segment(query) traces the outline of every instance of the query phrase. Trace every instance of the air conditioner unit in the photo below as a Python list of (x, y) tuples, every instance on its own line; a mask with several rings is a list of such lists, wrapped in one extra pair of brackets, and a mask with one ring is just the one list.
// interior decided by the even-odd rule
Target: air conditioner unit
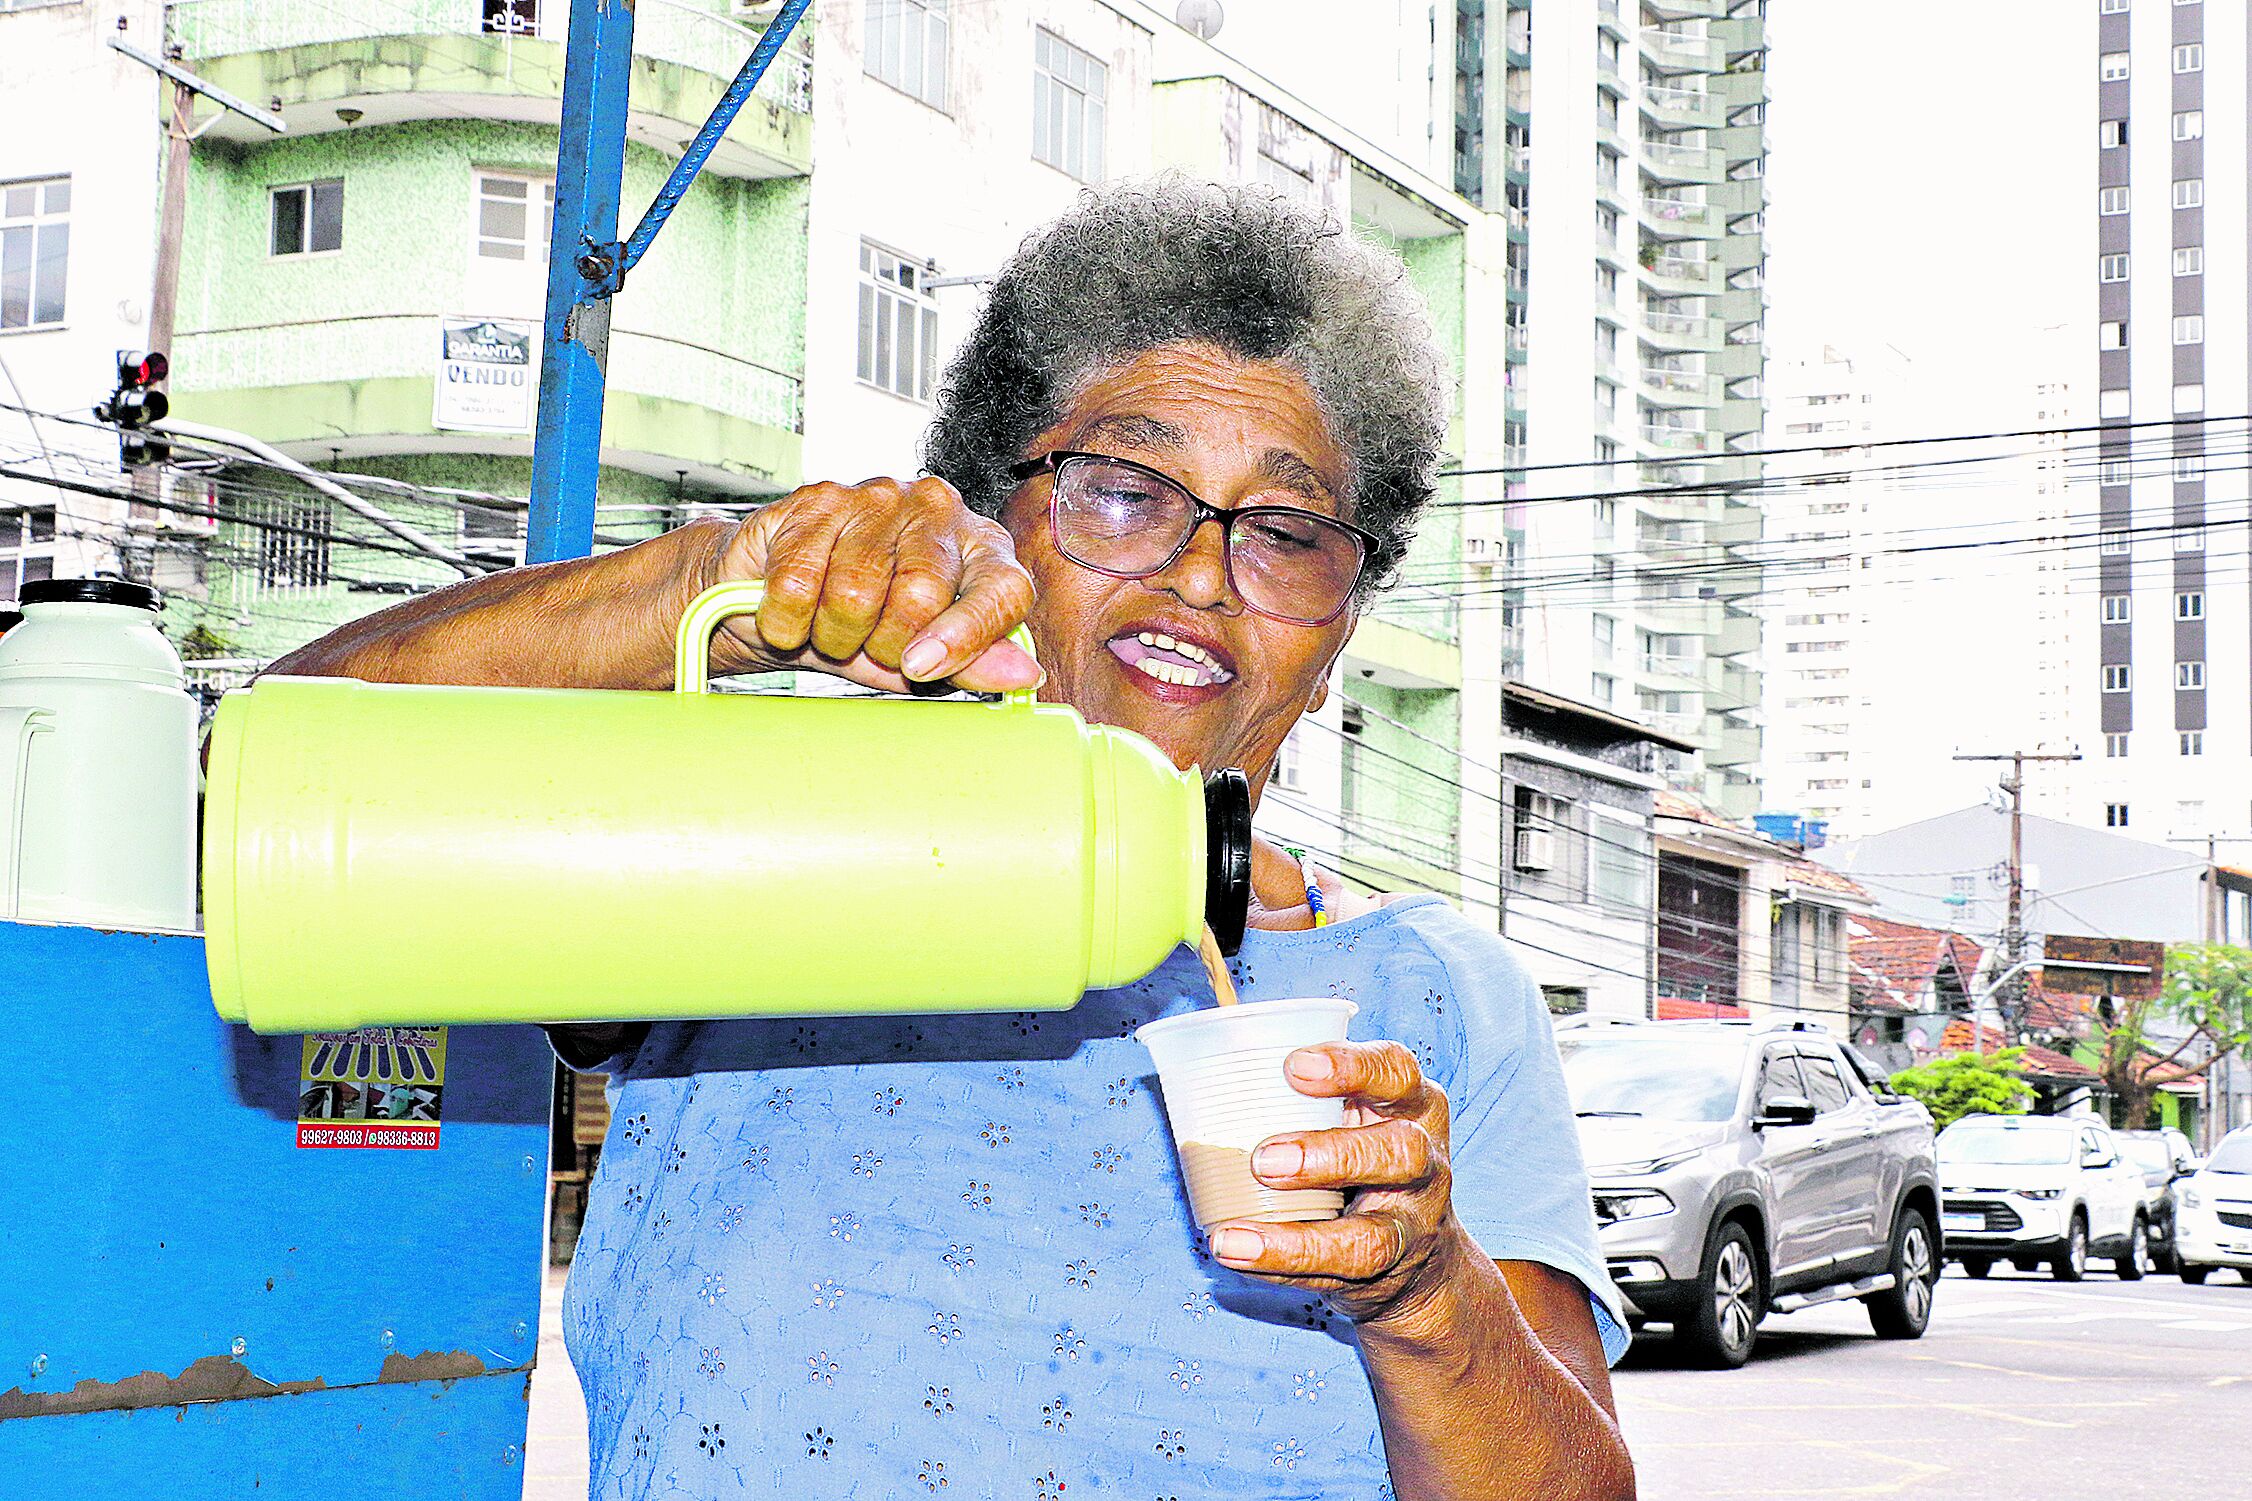
[(1514, 863), (1516, 870), (1531, 872), (1546, 872), (1555, 868), (1558, 856), (1556, 836), (1552, 831), (1540, 829), (1522, 829), (1517, 832)]
[(1479, 536), (1464, 537), (1463, 543), (1465, 558), (1471, 563), (1487, 564), (1498, 562), (1502, 554), (1502, 545), (1498, 539)]

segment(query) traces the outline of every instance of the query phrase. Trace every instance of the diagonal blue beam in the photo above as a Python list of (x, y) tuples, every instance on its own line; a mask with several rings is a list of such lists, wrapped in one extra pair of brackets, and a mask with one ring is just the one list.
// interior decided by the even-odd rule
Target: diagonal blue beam
[(683, 155), (625, 243), (620, 273), (636, 265), (689, 187), (805, 11), (811, 0), (786, 0), (772, 22), (766, 27), (753, 51)]
[(557, 169), (557, 196), (550, 247), (527, 549), (529, 563), (587, 555), (592, 545), (612, 296), (621, 275), (616, 237), (623, 164), (634, 19), (632, 0), (572, 0)]

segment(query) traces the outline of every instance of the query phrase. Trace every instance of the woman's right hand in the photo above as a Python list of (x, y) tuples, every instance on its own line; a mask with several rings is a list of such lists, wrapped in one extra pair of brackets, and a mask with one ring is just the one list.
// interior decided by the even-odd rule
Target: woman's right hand
[(715, 675), (791, 668), (826, 672), (881, 691), (906, 692), (916, 685), (941, 682), (986, 693), (1036, 687), (1044, 676), (1030, 656), (1006, 639), (1033, 604), (1033, 586), (1004, 527), (969, 510), (951, 484), (932, 477), (906, 483), (879, 477), (854, 486), (824, 483), (805, 486), (727, 529), (715, 528), (698, 589), (737, 578), (764, 581), (765, 597), (755, 615), (731, 618), (714, 634), (711, 670)]

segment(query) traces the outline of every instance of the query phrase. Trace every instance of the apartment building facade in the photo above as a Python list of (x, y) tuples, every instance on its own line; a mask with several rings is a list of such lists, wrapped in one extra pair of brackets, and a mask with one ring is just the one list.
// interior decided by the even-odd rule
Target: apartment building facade
[(2247, 475), (2224, 422), (2248, 410), (2248, 292), (2247, 15), (2241, 5), (2092, 0), (2099, 10), (2093, 198), (2099, 238), (2092, 349), (2101, 444), (2096, 589), (2077, 600), (2098, 645), (2080, 689), (2098, 704), (2070, 818), (2152, 840), (2194, 839), (2252, 828), (2252, 594), (2248, 595)]

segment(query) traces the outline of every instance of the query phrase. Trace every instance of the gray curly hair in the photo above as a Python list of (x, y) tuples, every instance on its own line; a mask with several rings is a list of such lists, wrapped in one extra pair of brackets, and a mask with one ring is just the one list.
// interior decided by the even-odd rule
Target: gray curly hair
[(994, 280), (977, 323), (948, 368), (923, 453), (927, 470), (953, 484), (975, 511), (996, 516), (1017, 485), (1008, 470), (1088, 385), (1146, 350), (1190, 341), (1288, 367), (1305, 378), (1349, 461), (1348, 516), (1379, 540), (1365, 577), (1368, 588), (1389, 583), (1403, 558), (1418, 514), (1433, 492), (1450, 386), (1423, 304), (1398, 257), (1360, 242), (1270, 189), (1194, 182), (1172, 176), (1087, 192), (1068, 213), (1026, 239)]

